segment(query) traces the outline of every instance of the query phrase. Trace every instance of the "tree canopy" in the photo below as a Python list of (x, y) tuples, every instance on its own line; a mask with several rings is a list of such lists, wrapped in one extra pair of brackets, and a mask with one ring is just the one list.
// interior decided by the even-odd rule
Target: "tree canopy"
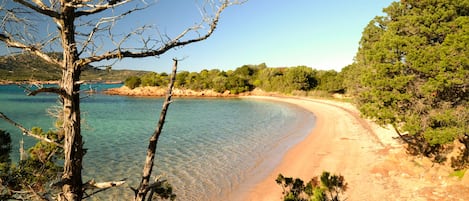
[[(224, 71), (217, 69), (207, 70), (203, 70), (199, 72), (194, 72), (182, 71), (177, 74), (175, 85), (177, 88), (197, 90), (207, 90), (212, 89), (217, 92), (222, 93), (229, 90), (231, 94), (236, 94), (251, 91), (255, 88), (259, 88), (265, 91), (270, 92), (292, 93), (294, 91), (300, 91), (321, 90), (331, 92), (343, 91), (342, 79), (338, 72), (331, 70), (316, 70), (312, 68), (304, 66), (300, 66), (285, 68), (270, 68), (264, 63), (257, 65), (244, 65), (234, 70)], [(168, 74), (151, 72), (141, 76), (134, 76), (127, 78), (125, 85), (132, 89), (138, 86), (167, 86)]]
[(391, 124), (401, 133), (407, 134), (405, 139), (409, 144), (410, 150), (414, 153), (437, 157), (446, 144), (453, 142), (455, 139), (466, 140), (469, 133), (469, 21), (469, 1), (427, 0), (405, 0), (407, 1), (394, 2), (383, 11), (388, 15), (374, 18), (364, 29), (355, 63), (344, 70), (357, 76), (347, 85), (356, 92), (359, 107), (363, 114), (374, 119), (381, 124)]

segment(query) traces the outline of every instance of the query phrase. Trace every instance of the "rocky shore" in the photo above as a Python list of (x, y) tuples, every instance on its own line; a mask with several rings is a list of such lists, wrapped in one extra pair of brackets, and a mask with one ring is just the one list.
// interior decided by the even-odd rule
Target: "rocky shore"
[[(173, 96), (178, 97), (233, 97), (253, 95), (264, 95), (262, 96), (276, 95), (274, 94), (265, 92), (261, 90), (257, 89), (253, 90), (254, 91), (238, 94), (231, 94), (228, 90), (223, 93), (220, 93), (213, 90), (208, 90), (196, 91), (188, 89), (179, 89), (175, 88), (173, 91)], [(150, 86), (143, 87), (139, 87), (132, 89), (125, 86), (118, 88), (113, 88), (105, 90), (103, 93), (110, 95), (136, 96), (151, 96), (156, 97), (161, 96), (165, 96), (167, 89), (162, 87), (148, 87)]]

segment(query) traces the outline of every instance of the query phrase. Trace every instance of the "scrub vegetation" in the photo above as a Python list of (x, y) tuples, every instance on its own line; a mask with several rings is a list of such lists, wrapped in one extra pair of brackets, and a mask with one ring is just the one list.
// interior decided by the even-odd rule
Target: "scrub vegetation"
[[(251, 91), (256, 88), (269, 92), (279, 92), (288, 94), (299, 91), (311, 91), (318, 90), (332, 93), (344, 91), (343, 82), (341, 77), (335, 70), (317, 70), (304, 66), (277, 68), (273, 68), (267, 67), (265, 63), (257, 65), (244, 65), (234, 70), (223, 71), (218, 69), (207, 70), (203, 70), (199, 72), (192, 72), (182, 71), (177, 74), (175, 86), (178, 88), (196, 90), (204, 90), (211, 89), (221, 93), (228, 91), (232, 94), (237, 94)], [(151, 72), (141, 76), (133, 76), (126, 79), (125, 84), (130, 88), (134, 88), (140, 86), (166, 86), (168, 81), (168, 75), (165, 73), (159, 73)]]

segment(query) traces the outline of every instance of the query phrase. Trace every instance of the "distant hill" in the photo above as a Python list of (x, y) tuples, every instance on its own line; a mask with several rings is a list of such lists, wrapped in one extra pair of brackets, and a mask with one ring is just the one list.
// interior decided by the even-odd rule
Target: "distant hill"
[[(0, 81), (28, 81), (32, 80), (37, 81), (52, 81), (59, 80), (61, 75), (61, 70), (58, 65), (48, 63), (36, 56), (31, 54), (17, 54), (19, 55), (0, 56)], [(98, 81), (104, 81), (119, 82), (123, 81), (130, 76), (141, 76), (149, 71), (121, 70), (102, 69), (91, 66), (87, 66), (81, 74), (81, 80)]]

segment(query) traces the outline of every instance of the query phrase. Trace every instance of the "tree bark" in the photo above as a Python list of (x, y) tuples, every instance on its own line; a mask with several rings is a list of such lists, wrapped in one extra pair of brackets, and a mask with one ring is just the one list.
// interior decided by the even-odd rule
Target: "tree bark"
[(135, 201), (144, 201), (146, 196), (150, 189), (150, 179), (152, 171), (154, 165), (154, 161), (155, 157), (158, 140), (164, 125), (165, 120), (167, 111), (171, 102), (172, 91), (176, 77), (177, 67), (178, 60), (174, 59), (174, 64), (170, 81), (167, 94), (161, 110), (160, 117), (157, 126), (155, 130), (150, 138), (149, 143), (147, 150), (147, 154), (144, 166), (142, 175), (142, 179), (139, 186), (135, 191)]
[(81, 133), (80, 100), (79, 91), (80, 85), (77, 83), (80, 79), (81, 68), (76, 63), (78, 56), (75, 40), (75, 24), (74, 26), (75, 17), (74, 8), (63, 5), (61, 14), (61, 18), (56, 21), (60, 26), (60, 31), (63, 50), (63, 65), (62, 78), (60, 86), (66, 95), (60, 95), (63, 103), (63, 128), (65, 137), (64, 142), (64, 156), (65, 154), (64, 166), (62, 178), (62, 193), (61, 198), (68, 201), (82, 200), (83, 194), (82, 185), (83, 185), (81, 172), (83, 155), (83, 145)]

